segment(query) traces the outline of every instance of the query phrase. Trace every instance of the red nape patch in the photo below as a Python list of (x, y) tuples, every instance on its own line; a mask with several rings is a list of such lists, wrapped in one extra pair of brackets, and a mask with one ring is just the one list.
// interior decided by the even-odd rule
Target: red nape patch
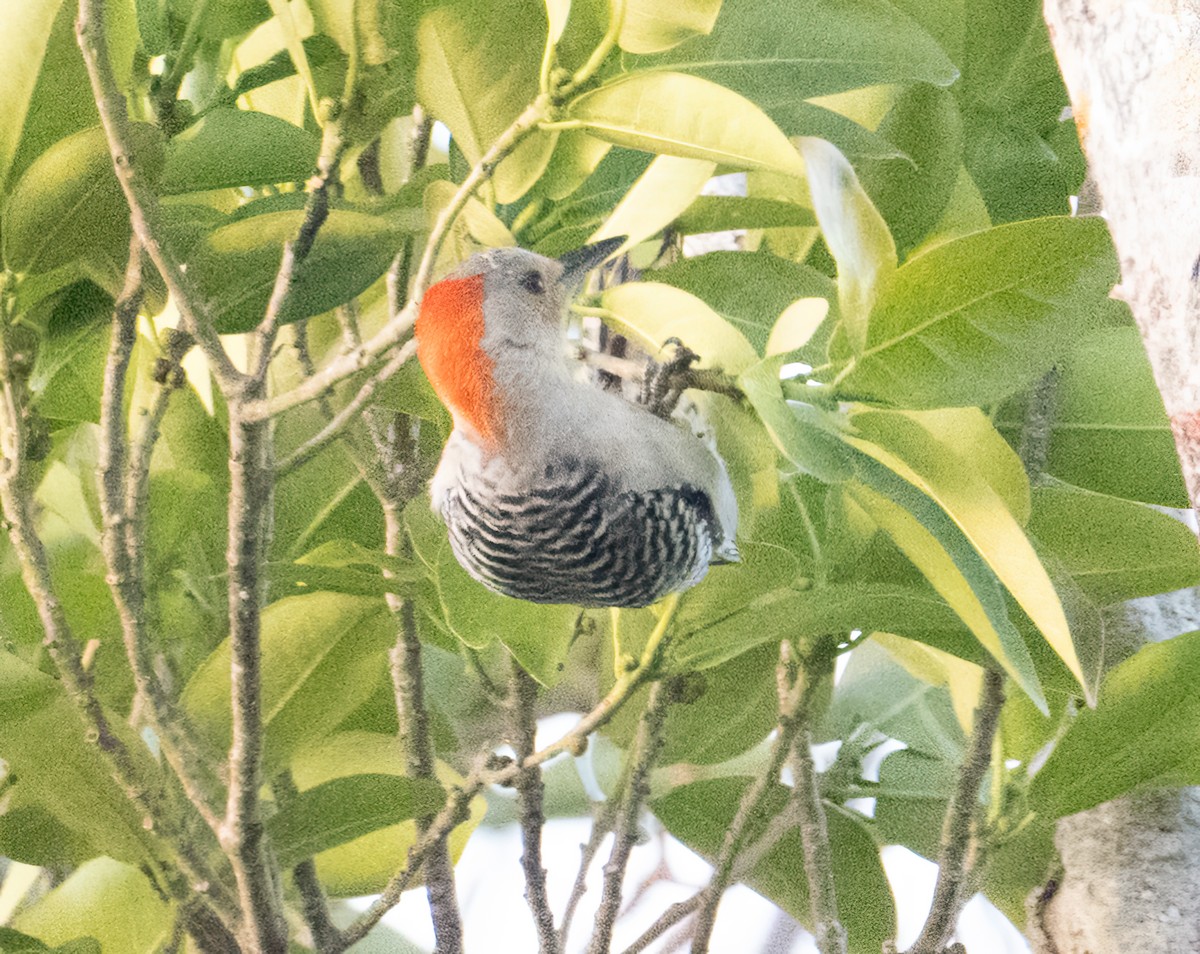
[(493, 360), (482, 350), (481, 343), (484, 332), (484, 275), (475, 275), (458, 279), (445, 279), (429, 288), (424, 295), (414, 329), (417, 342), (417, 357), (437, 395), (454, 414), (467, 422), (489, 443), (494, 443), (500, 434), (494, 399)]

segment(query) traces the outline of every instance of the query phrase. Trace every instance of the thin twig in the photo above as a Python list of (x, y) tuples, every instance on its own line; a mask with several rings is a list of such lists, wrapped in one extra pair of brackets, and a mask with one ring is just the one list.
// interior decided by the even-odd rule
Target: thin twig
[[(303, 916), (317, 951), (324, 951), (336, 945), (340, 939), (340, 932), (332, 918), (327, 899), (313, 860), (309, 858), (296, 864), (292, 870), (293, 879), (300, 897)], [(281, 808), (296, 798), (299, 793), (290, 771), (284, 771), (272, 781), (272, 789)]]
[(469, 817), (469, 801), (486, 785), (512, 785), (521, 771), (543, 764), (566, 750), (577, 754), (585, 750), (589, 734), (604, 725), (614, 716), (633, 693), (657, 672), (666, 646), (668, 633), (679, 603), (677, 594), (664, 601), (663, 613), (648, 640), (636, 668), (622, 676), (606, 696), (567, 733), (555, 742), (519, 761), (486, 754), (477, 759), (477, 765), (462, 782), (449, 793), (446, 803), (425, 832), (410, 848), (405, 865), (394, 874), (379, 897), (343, 932), (341, 950), (362, 939), (399, 900), (400, 896), (412, 882), (429, 850)]
[(339, 411), (334, 415), (322, 429), (278, 464), (277, 475), (282, 476), (309, 461), (330, 443), (341, 435), (345, 429), (362, 411), (373, 397), (377, 389), (400, 369), (415, 353), (415, 341), (411, 340), (396, 351), (383, 367), (364, 383), (356, 395)]
[[(803, 850), (803, 863), (808, 887), (814, 939), (820, 954), (847, 954), (848, 938), (840, 919), (833, 875), (833, 863), (824, 808), (821, 800), (812, 753), (812, 702), (814, 693), (821, 683), (832, 676), (833, 655), (821, 654), (810, 658), (806, 671), (796, 676), (806, 682), (793, 716), (798, 726), (789, 761), (793, 776), (792, 802), (797, 810)], [(781, 645), (780, 673), (785, 673), (789, 667), (790, 646), (786, 642)], [(788, 687), (783, 679), (778, 691), (781, 710), (788, 704)]]
[(243, 376), (233, 364), (221, 344), (212, 319), (177, 262), (163, 247), (159, 238), (164, 234), (160, 218), (157, 197), (144, 181), (135, 157), (125, 98), (116, 83), (104, 43), (104, 0), (80, 0), (76, 29), (77, 39), (87, 68), (99, 114), (113, 159), (115, 171), (130, 207), (132, 227), (142, 246), (160, 273), (180, 314), (183, 329), (198, 341), (218, 382), (227, 393), (233, 392), (243, 381)]
[(623, 801), (623, 779), (622, 788), (603, 803), (593, 823), (588, 841), (580, 846), (581, 857), (580, 864), (558, 931), (559, 947), (565, 949), (576, 910), (586, 891), (586, 876), (606, 836), (613, 830), (618, 812)]
[(117, 612), (135, 684), (165, 757), (178, 777), (184, 793), (214, 832), (219, 824), (214, 793), (220, 789), (189, 736), (183, 714), (175, 706), (155, 673), (145, 632), (144, 591), (144, 499), (149, 456), (172, 386), (168, 381), (161, 389), (129, 461), (128, 486), (125, 480), (127, 436), (123, 402), (126, 378), (137, 335), (137, 317), (142, 295), (140, 245), (135, 237), (132, 241), (124, 288), (114, 307), (111, 342), (105, 369), (101, 400), (99, 463), (100, 504), (103, 523), (102, 544), (107, 570), (107, 578)]
[[(557, 954), (560, 946), (547, 894), (546, 871), (542, 865), (541, 840), (545, 819), (543, 808), (543, 785), (540, 769), (535, 767), (518, 772), (515, 782), (523, 850), (520, 858), (525, 880), (525, 896), (535, 923), (539, 954)], [(518, 760), (522, 762), (535, 752), (537, 684), (514, 657), (510, 657), (510, 738)]]
[(317, 158), (316, 171), (307, 184), (308, 192), (302, 222), (295, 238), (284, 246), (282, 257), (265, 314), (256, 331), (258, 342), (258, 365), (254, 374), (255, 380), (263, 380), (273, 351), (273, 344), (281, 320), (285, 317), (293, 296), (297, 271), (303, 265), (310, 253), (320, 230), (328, 218), (330, 201), (329, 193), (338, 173), (339, 164), (347, 146), (337, 117), (325, 121), (322, 131), (322, 144)]
[[(390, 593), (385, 596), (398, 622), (397, 641), (391, 652), (391, 670), (400, 729), (405, 742), (408, 776), (415, 778), (432, 780), (435, 776), (435, 760), (424, 693), (424, 683), (420, 641), (417, 635), (412, 602)], [(461, 915), (458, 907), (453, 869), (445, 835), (431, 845), (423, 861), (426, 886), (439, 954), (458, 954), (463, 948)], [(385, 521), (385, 552), (390, 556), (401, 556), (404, 546), (404, 531), (399, 502), (385, 497), (383, 501)], [(417, 820), (417, 832), (422, 836), (432, 828), (436, 818), (425, 817)]]
[(909, 950), (909, 954), (941, 954), (948, 943), (965, 898), (961, 889), (969, 873), (969, 857), (976, 838), (980, 787), (991, 760), (993, 741), (1004, 701), (1002, 672), (988, 667), (984, 674), (984, 682), (975, 715), (971, 742), (944, 817), (938, 861), (938, 877), (931, 909), (920, 936)]
[(337, 954), (365, 937), (398, 902), (402, 894), (411, 884), (421, 869), (423, 861), (433, 847), (444, 841), (450, 832), (470, 816), (470, 803), (483, 787), (483, 770), (481, 766), (471, 772), (460, 785), (451, 790), (442, 809), (409, 849), (405, 865), (393, 875), (378, 898), (343, 931), (338, 945), (331, 950)]
[(637, 835), (637, 822), (641, 807), (649, 792), (649, 775), (663, 743), (662, 730), (674, 689), (660, 681), (652, 684), (631, 754), (629, 779), (614, 829), (614, 839), (610, 856), (604, 867), (602, 896), (587, 954), (608, 954), (611, 947), (612, 933), (620, 910), (624, 877)]
[(705, 894), (702, 890), (683, 901), (672, 905), (648, 928), (634, 942), (624, 949), (623, 954), (638, 954), (673, 927), (698, 910), (705, 901)]

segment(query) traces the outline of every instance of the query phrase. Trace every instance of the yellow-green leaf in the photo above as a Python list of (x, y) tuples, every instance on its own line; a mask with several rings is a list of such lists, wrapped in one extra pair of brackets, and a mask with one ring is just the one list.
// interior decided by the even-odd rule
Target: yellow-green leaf
[(625, 75), (577, 98), (568, 110), (568, 118), (587, 129), (594, 136), (621, 145), (663, 154), (706, 160), (743, 169), (769, 169), (803, 177), (805, 164), (787, 138), (760, 108), (745, 98), (711, 81), (680, 73), (649, 71)]
[(825, 240), (837, 264), (839, 305), (845, 331), (854, 353), (861, 354), (867, 343), (869, 317), (877, 297), (897, 268), (896, 248), (887, 224), (861, 186), (853, 169), (838, 149), (824, 140), (806, 137), (801, 142), (814, 209)]

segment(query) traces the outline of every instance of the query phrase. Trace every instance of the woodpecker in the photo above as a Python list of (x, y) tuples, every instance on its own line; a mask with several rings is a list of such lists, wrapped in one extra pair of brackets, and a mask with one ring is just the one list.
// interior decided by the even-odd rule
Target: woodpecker
[(737, 504), (723, 461), (695, 434), (577, 376), (563, 334), (564, 313), (585, 275), (622, 243), (619, 238), (587, 246), (556, 261), (516, 247), (478, 253), (424, 294), (415, 328), (419, 362), (455, 424), (431, 484), (432, 505), (447, 524), (452, 551), (469, 574), (496, 592), (538, 603), (567, 603), (590, 607), (641, 607), (699, 583), (712, 563), (736, 561)]

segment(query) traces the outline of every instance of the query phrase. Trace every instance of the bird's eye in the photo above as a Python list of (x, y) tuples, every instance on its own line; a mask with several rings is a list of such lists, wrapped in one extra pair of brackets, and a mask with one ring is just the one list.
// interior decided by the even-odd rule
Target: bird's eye
[(522, 287), (533, 294), (539, 295), (543, 293), (545, 289), (542, 275), (537, 270), (530, 270), (522, 275), (519, 281)]

